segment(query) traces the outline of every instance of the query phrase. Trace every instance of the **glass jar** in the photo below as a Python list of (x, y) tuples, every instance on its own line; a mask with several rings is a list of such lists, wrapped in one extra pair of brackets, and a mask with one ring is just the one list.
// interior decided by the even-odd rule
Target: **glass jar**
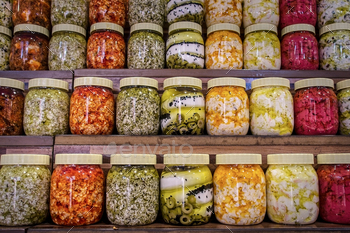
[(337, 23), (335, 24), (331, 24), (321, 28), (320, 31), (320, 38), (319, 43), (320, 51), (319, 49), (320, 57), (320, 69), (325, 70), (350, 70), (350, 23)]
[(261, 154), (216, 154), (216, 163), (218, 166), (215, 171), (213, 178), (214, 190), (214, 208), (216, 219), (221, 223), (231, 225), (253, 225), (261, 223), (264, 219), (266, 211), (266, 186), (265, 175), (261, 167), (262, 161)]
[(124, 39), (124, 31), (122, 27), (116, 24), (108, 23), (98, 23), (91, 26), (90, 35), (88, 42), (87, 49), (87, 68), (92, 69), (120, 69), (124, 68), (126, 60), (126, 45)]
[(161, 175), (160, 186), (160, 191), (161, 212), (164, 222), (175, 225), (199, 225), (208, 223), (213, 211), (213, 191), (212, 174), (208, 166), (209, 162), (209, 154), (166, 154), (164, 157), (164, 161), (165, 167)]
[(15, 26), (14, 31), (14, 36), (11, 43), (10, 56), (10, 70), (29, 70), (33, 71), (38, 70), (48, 70), (48, 62), (49, 40), (49, 31), (42, 27), (36, 25), (27, 24), (23, 24)]
[(276, 223), (301, 225), (314, 223), (317, 220), (319, 212), (319, 190), (317, 173), (313, 167), (314, 162), (314, 158), (313, 154), (271, 154), (267, 156), (267, 162), (269, 166), (266, 172), (267, 192), (267, 213), (271, 221)]
[(333, 90), (334, 84), (332, 79), (315, 78), (313, 79), (306, 79), (298, 81), (295, 84), (294, 106), (295, 114), (295, 133), (299, 135), (335, 135), (338, 130), (339, 121), (338, 114), (338, 107), (337, 96)]
[(17, 80), (4, 78), (0, 78), (0, 110), (1, 108), (0, 115), (0, 136), (7, 135), (19, 135), (23, 134), (23, 122), (24, 96), (23, 91), (24, 93), (24, 83)]
[(1, 156), (0, 183), (0, 217), (0, 225), (5, 226), (13, 226), (34, 225), (39, 224), (45, 221), (48, 215), (49, 209), (49, 203), (50, 181), (51, 175), (48, 167), (50, 164), (50, 158), (48, 155), (26, 154), (5, 154)]
[(52, 220), (56, 225), (71, 226), (75, 226), (88, 225), (96, 223), (102, 218), (104, 207), (105, 190), (104, 183), (105, 183), (103, 171), (100, 166), (102, 163), (102, 155), (98, 154), (56, 154), (55, 159), (55, 165), (57, 165), (53, 172), (51, 181), (50, 206), (50, 212)]
[(257, 70), (279, 70), (281, 67), (281, 49), (280, 42), (277, 36), (277, 27), (273, 25), (269, 24), (257, 24), (249, 26), (245, 30), (245, 37), (243, 45), (244, 57), (244, 69)]
[(164, 82), (164, 92), (161, 98), (161, 129), (163, 135), (200, 135), (204, 134), (205, 124), (205, 98), (201, 91), (202, 89), (202, 82), (200, 79), (187, 77), (176, 77), (167, 79)]
[(337, 88), (338, 94), (337, 94), (339, 109), (339, 122), (340, 122), (339, 126), (340, 130), (340, 134), (345, 135), (350, 135), (350, 80), (345, 80), (337, 83)]
[(156, 155), (135, 154), (131, 155), (121, 154), (111, 155), (111, 163), (112, 167), (109, 171), (107, 176), (106, 201), (107, 214), (109, 221), (113, 224), (131, 226), (152, 224), (156, 220), (159, 209), (159, 177), (158, 172), (155, 168), (156, 160)]
[(292, 134), (294, 125), (293, 98), (289, 90), (290, 84), (288, 79), (280, 78), (262, 78), (251, 82), (252, 92), (250, 96), (250, 127), (253, 135), (264, 135), (287, 136)]
[(127, 11), (127, 7), (128, 3), (126, 0), (90, 0), (89, 11), (89, 17), (90, 25), (97, 23), (103, 22), (107, 22), (117, 24), (121, 26), (121, 27), (125, 27)]
[(140, 23), (132, 26), (130, 30), (131, 36), (128, 42), (127, 63), (129, 69), (163, 69), (165, 65), (165, 43), (163, 39), (163, 28), (159, 25), (147, 23)]
[(249, 129), (249, 99), (247, 94), (245, 91), (246, 83), (244, 79), (232, 78), (216, 78), (208, 81), (208, 91), (206, 95), (206, 127), (209, 135), (246, 135)]
[(58, 25), (61, 24), (71, 24), (76, 25), (85, 29), (86, 30), (88, 26), (88, 1), (90, 0), (50, 0), (52, 1), (51, 16), (51, 20), (52, 26)]
[(51, 4), (51, 0), (13, 0), (13, 5), (12, 12), (13, 10), (12, 18), (14, 26), (22, 24), (32, 24), (40, 26), (50, 30), (51, 24), (50, 20)]
[(167, 67), (171, 69), (200, 69), (204, 68), (204, 51), (204, 41), (202, 37), (202, 29), (200, 25), (195, 23), (187, 22), (181, 22), (170, 25), (169, 30), (169, 36), (166, 45), (166, 59)]
[(350, 224), (350, 201), (349, 199), (350, 191), (349, 187), (350, 183), (350, 154), (348, 153), (346, 154), (318, 154), (317, 158), (317, 162), (319, 166), (317, 170), (318, 177), (319, 181), (320, 191), (320, 215), (322, 219), (328, 222), (336, 223), (341, 224)]
[(266, 23), (275, 25), (277, 27), (279, 24), (279, 19), (280, 15), (279, 8), (279, 0), (264, 0), (260, 1), (248, 0), (242, 0), (243, 4), (243, 24), (244, 28), (246, 28), (251, 25), (255, 24)]
[(237, 25), (224, 23), (226, 24), (217, 24), (212, 26), (208, 28), (207, 33), (208, 37), (206, 41), (205, 48), (206, 69), (229, 69), (233, 70), (238, 69), (242, 69), (243, 65), (243, 46), (242, 41), (240, 37), (240, 29)]
[(129, 25), (132, 26), (135, 24), (144, 23), (151, 23), (156, 24), (162, 27), (164, 23), (165, 5), (163, 0), (129, 0), (129, 12), (128, 10)]
[(315, 36), (315, 28), (308, 24), (297, 24), (285, 27), (282, 31), (281, 52), (282, 53), (281, 58), (282, 69), (291, 70), (317, 70), (319, 66), (319, 59), (318, 44), (317, 40)]
[(317, 1), (318, 23), (318, 27), (321, 28), (326, 25), (328, 25), (334, 23), (350, 23), (350, 14), (349, 10), (350, 6), (350, 2), (349, 1), (337, 0), (320, 0), (318, 1)]
[(205, 13), (204, 12), (204, 0), (197, 1), (191, 0), (175, 0), (171, 1), (165, 1), (165, 6), (167, 14), (167, 21), (170, 25), (177, 22), (184, 21), (193, 22), (201, 25), (203, 21)]
[(112, 134), (115, 123), (115, 103), (113, 93), (113, 83), (111, 80), (103, 78), (85, 77), (74, 79), (74, 91), (72, 94), (70, 102), (70, 118), (69, 116), (70, 129), (72, 134), (89, 135), (105, 135)]
[(116, 109), (116, 124), (118, 133), (122, 135), (157, 135), (159, 130), (160, 110), (160, 98), (158, 92), (158, 81), (154, 79), (137, 77), (132, 77), (130, 78), (125, 78), (120, 81), (120, 86), (121, 90), (116, 100), (117, 105)]
[(0, 0), (0, 7), (1, 5), (0, 12), (0, 26), (7, 27), (7, 28), (11, 28), (12, 26), (12, 8), (13, 10), (12, 4), (12, 0)]
[(317, 22), (316, 0), (287, 0), (283, 1), (280, 1), (280, 7), (279, 5), (280, 13), (280, 28), (282, 29), (288, 26), (296, 24), (307, 24), (311, 25), (315, 27)]
[(9, 61), (11, 44), (11, 40), (12, 34), (11, 30), (8, 29), (4, 27), (0, 26), (0, 71), (7, 70), (9, 70)]
[(206, 26), (209, 27), (215, 25), (215, 24), (226, 23), (234, 24), (240, 27), (242, 23), (242, 1), (240, 0), (227, 0), (223, 1), (209, 0), (205, 0), (205, 7), (206, 11), (205, 12)]

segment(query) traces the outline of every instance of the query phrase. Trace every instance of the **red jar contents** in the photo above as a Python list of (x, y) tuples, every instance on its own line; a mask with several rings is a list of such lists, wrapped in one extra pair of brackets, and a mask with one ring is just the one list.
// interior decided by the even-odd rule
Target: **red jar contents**
[(281, 52), (281, 69), (298, 70), (317, 70), (319, 66), (319, 59), (318, 42), (315, 36), (315, 27), (307, 24), (298, 24), (285, 27), (282, 31)]
[(318, 168), (317, 172), (319, 180), (320, 196), (320, 215), (323, 220), (334, 223), (345, 224), (350, 224), (350, 154), (333, 154), (329, 155), (323, 154), (318, 154), (318, 164), (323, 164)]
[(309, 24), (315, 27), (317, 22), (316, 0), (280, 0), (280, 25), (281, 29), (285, 28), (287, 26), (295, 24)]
[(128, 1), (124, 0), (92, 0), (90, 1), (89, 10), (89, 17), (90, 25), (101, 22), (108, 22), (117, 24), (123, 27), (124, 27), (126, 22), (127, 8)]
[(309, 79), (301, 80), (295, 83), (295, 88), (296, 92), (294, 96), (295, 133), (299, 135), (334, 135), (337, 133), (339, 124), (338, 111), (337, 97), (333, 90), (334, 83), (332, 79), (316, 78), (314, 79)]

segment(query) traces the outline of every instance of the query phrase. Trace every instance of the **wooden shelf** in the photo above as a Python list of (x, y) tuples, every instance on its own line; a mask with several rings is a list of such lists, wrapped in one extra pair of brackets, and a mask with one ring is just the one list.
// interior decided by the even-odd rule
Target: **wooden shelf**
[(28, 136), (22, 135), (24, 136), (0, 136), (0, 146), (53, 146), (54, 142), (54, 137), (48, 136)]

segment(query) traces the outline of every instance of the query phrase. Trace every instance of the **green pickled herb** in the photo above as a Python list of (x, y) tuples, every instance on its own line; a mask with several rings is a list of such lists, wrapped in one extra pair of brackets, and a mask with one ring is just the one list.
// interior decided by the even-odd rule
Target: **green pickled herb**
[(7, 35), (1, 34), (0, 35), (0, 70), (9, 70), (9, 57), (10, 53), (11, 39)]
[(88, 25), (88, 0), (52, 0), (51, 22), (53, 26), (60, 24), (73, 24), (82, 27), (86, 29)]
[(337, 95), (339, 103), (339, 110), (340, 110), (339, 114), (340, 128), (340, 133), (343, 135), (350, 135), (350, 88), (349, 88), (339, 91)]
[(0, 0), (0, 26), (3, 26), (9, 28), (12, 26), (12, 0)]
[(163, 26), (164, 22), (165, 6), (163, 0), (129, 0), (129, 22), (130, 26), (131, 26), (138, 23), (152, 23), (157, 24), (161, 26)]

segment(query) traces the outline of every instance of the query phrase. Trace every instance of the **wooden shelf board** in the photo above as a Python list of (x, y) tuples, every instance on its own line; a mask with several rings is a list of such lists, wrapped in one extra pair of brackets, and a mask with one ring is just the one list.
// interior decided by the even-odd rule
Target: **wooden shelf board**
[(24, 136), (0, 136), (0, 147), (3, 146), (53, 146), (54, 142), (54, 138), (50, 136), (28, 136), (22, 135)]
[(26, 233), (26, 231), (29, 227), (24, 226), (22, 227), (10, 227), (0, 226), (0, 233)]

